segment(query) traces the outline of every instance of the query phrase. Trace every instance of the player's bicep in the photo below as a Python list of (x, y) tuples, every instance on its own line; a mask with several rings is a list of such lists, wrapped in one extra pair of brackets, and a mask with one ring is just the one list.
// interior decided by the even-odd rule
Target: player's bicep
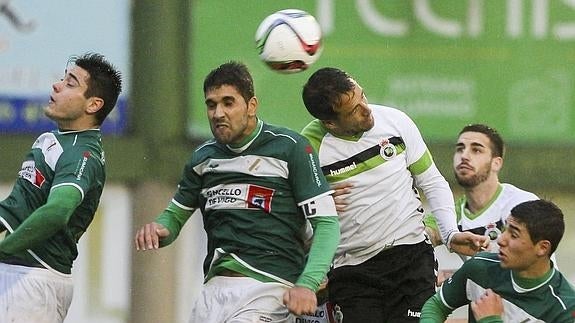
[(333, 191), (328, 191), (321, 195), (317, 196), (313, 198), (300, 203), (299, 204), (306, 218), (321, 216), (336, 216), (337, 214), (335, 203), (332, 196)]

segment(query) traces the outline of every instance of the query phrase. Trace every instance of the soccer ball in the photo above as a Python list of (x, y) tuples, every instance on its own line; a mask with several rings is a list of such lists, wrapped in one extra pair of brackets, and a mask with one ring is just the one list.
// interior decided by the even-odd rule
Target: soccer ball
[(272, 70), (284, 73), (293, 73), (305, 70), (318, 59), (321, 54), (322, 48), (322, 35), (320, 26), (314, 17), (308, 13), (304, 11), (296, 9), (286, 9), (274, 13), (266, 17), (260, 24), (257, 29), (255, 37), (256, 44), (260, 59), (268, 65)]

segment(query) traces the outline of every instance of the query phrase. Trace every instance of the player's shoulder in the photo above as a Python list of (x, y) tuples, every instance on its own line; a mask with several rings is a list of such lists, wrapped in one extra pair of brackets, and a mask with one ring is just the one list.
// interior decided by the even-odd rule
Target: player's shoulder
[(560, 300), (561, 306), (567, 309), (566, 314), (570, 314), (571, 318), (575, 318), (575, 288), (571, 282), (557, 269), (551, 282), (553, 292), (553, 296)]
[(69, 148), (73, 149), (79, 147), (94, 147), (98, 149), (102, 149), (102, 141), (101, 132), (97, 129), (88, 129), (90, 130), (78, 131), (62, 131), (56, 130), (49, 132), (45, 133), (37, 139), (43, 138), (47, 138), (47, 137), (56, 139), (60, 143), (64, 149)]
[(388, 106), (373, 104), (369, 104), (376, 126), (375, 128), (385, 131), (391, 134), (404, 137), (418, 129), (413, 119), (406, 113), (398, 108)]
[(382, 115), (380, 116), (385, 116), (388, 118), (405, 119), (407, 119), (411, 120), (407, 113), (398, 108), (376, 104), (369, 104), (370, 109), (371, 107), (372, 112), (375, 116)]
[(263, 138), (261, 139), (278, 141), (278, 144), (285, 145), (291, 145), (303, 142), (308, 144), (308, 140), (301, 134), (289, 128), (282, 126), (272, 124), (264, 123), (260, 135)]
[(316, 151), (319, 151), (319, 148), (324, 139), (328, 134), (327, 130), (322, 124), (320, 120), (316, 119), (313, 120), (304, 127), (301, 133), (303, 136), (307, 138)]
[(218, 142), (213, 138), (203, 142), (194, 149), (189, 158), (187, 164), (194, 166), (202, 163), (206, 160), (215, 156), (219, 156), (225, 158), (227, 154), (220, 153), (224, 149), (220, 146), (224, 146)]
[(497, 253), (487, 252), (479, 252), (472, 257), (468, 260), (467, 260), (465, 264), (469, 263), (469, 265), (478, 266), (499, 266), (500, 262), (501, 262), (499, 258)]
[[(102, 164), (104, 164), (104, 151), (101, 140), (101, 135), (100, 130), (95, 130), (61, 132), (57, 131), (51, 132), (61, 146), (62, 152), (59, 158), (66, 158), (75, 159), (77, 158), (89, 160), (93, 159), (98, 161)], [(49, 145), (46, 150), (46, 154), (50, 154), (50, 150), (53, 149), (53, 145)]]
[(502, 183), (502, 197), (510, 201), (515, 204), (518, 204), (522, 202), (540, 199), (537, 195), (531, 192), (524, 190), (513, 185), (508, 183)]
[(301, 133), (306, 137), (321, 137), (326, 136), (327, 132), (326, 128), (322, 125), (321, 121), (317, 119), (315, 119), (311, 121), (302, 129)]

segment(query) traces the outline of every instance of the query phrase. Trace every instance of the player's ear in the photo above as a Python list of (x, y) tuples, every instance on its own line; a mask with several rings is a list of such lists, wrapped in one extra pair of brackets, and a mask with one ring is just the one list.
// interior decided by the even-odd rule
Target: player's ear
[(335, 129), (337, 127), (334, 121), (332, 120), (321, 120), (321, 122), (326, 129), (331, 130)]
[(492, 170), (496, 172), (499, 172), (503, 166), (503, 158), (501, 157), (494, 157), (493, 159), (492, 157), (491, 166)]
[(551, 244), (549, 240), (541, 240), (536, 243), (536, 252), (537, 256), (543, 257), (544, 256), (550, 256), (551, 254), (550, 252), (551, 248)]
[(249, 116), (255, 116), (257, 111), (258, 104), (259, 104), (258, 100), (256, 96), (253, 96), (253, 97), (249, 99), (247, 103), (247, 107), (248, 111), (247, 112)]
[(88, 106), (87, 107), (86, 112), (91, 114), (95, 113), (100, 110), (103, 106), (104, 105), (104, 101), (102, 98), (96, 97), (90, 97), (87, 101)]

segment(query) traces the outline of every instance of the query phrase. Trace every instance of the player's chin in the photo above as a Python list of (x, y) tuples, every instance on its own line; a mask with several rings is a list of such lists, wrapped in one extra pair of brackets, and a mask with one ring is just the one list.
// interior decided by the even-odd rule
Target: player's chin
[(228, 130), (230, 130), (226, 127), (212, 127), (212, 132), (217, 142), (221, 143), (222, 144), (230, 144), (232, 140), (232, 137)]
[(504, 254), (500, 253), (499, 252), (498, 257), (500, 261), (500, 264), (502, 268), (507, 268), (509, 267), (508, 263), (508, 259), (507, 258)]
[(371, 113), (369, 117), (366, 121), (363, 126), (363, 131), (368, 131), (372, 129), (374, 127), (375, 123), (374, 119), (372, 114)]

